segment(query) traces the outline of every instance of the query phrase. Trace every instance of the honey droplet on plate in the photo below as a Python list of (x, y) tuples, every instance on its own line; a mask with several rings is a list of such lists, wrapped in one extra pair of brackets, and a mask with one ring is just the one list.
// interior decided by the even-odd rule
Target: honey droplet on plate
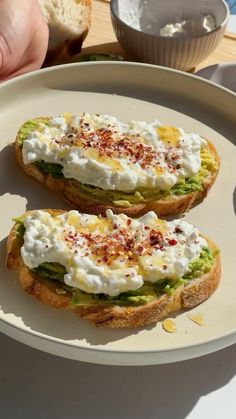
[(200, 313), (196, 313), (198, 314), (188, 314), (187, 317), (195, 323), (200, 326), (204, 326), (205, 322), (204, 321), (203, 315)]
[(170, 319), (166, 319), (162, 322), (162, 326), (165, 331), (169, 333), (176, 333), (177, 330), (176, 325), (174, 321)]

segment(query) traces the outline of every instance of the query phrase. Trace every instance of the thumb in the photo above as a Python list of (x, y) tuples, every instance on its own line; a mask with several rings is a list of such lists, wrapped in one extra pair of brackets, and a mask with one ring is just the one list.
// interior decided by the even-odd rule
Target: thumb
[(4, 34), (0, 33), (0, 74), (4, 67), (5, 62), (6, 62), (8, 57), (10, 57), (11, 53), (8, 45), (5, 38)]
[(21, 0), (20, 2), (16, 0), (1, 0), (0, 3), (0, 77), (5, 73), (10, 72), (16, 67), (20, 60), (23, 53), (27, 48), (30, 36), (30, 5), (31, 1), (27, 0)]

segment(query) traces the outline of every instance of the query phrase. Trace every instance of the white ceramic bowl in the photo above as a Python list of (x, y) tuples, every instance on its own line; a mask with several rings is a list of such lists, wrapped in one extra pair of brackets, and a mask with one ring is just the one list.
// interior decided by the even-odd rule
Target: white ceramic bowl
[[(213, 52), (220, 42), (224, 35), (229, 17), (229, 8), (224, 0), (115, 0), (111, 0), (110, 7), (113, 26), (116, 36), (122, 47), (130, 53), (135, 58), (142, 61), (187, 71), (193, 68)], [(202, 15), (214, 14), (217, 27), (213, 30), (204, 34), (192, 37), (168, 37), (160, 36), (160, 29), (168, 23), (174, 23), (182, 21), (184, 19), (195, 19)]]

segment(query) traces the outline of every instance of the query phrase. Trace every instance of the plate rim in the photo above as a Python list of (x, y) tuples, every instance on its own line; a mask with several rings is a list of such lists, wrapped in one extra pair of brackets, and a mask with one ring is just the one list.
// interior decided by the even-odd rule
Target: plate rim
[[(234, 335), (236, 339), (236, 329), (232, 332), (228, 332), (216, 338), (212, 338), (206, 341), (200, 341), (196, 344), (192, 344), (188, 345), (169, 348), (165, 348), (153, 350), (132, 350), (134, 349), (128, 350), (120, 350), (109, 348), (93, 347), (95, 346), (89, 347), (84, 347), (76, 344), (72, 342), (65, 342), (65, 341), (53, 336), (49, 336), (37, 331), (33, 330), (27, 330), (27, 327), (23, 328), (19, 326), (13, 324), (5, 319), (1, 318), (0, 317), (0, 321), (4, 323), (13, 328), (15, 328), (23, 333), (28, 334), (35, 337), (43, 339), (49, 342), (53, 341), (53, 342), (63, 346), (68, 346), (79, 349), (93, 351), (107, 352), (129, 354), (133, 353), (137, 354), (141, 354), (169, 352), (175, 352), (179, 350), (190, 349), (199, 346), (210, 344), (214, 342), (218, 342), (227, 338)], [(139, 330), (145, 329), (145, 325), (143, 328), (139, 328)], [(128, 329), (131, 331), (132, 333), (132, 329)], [(75, 314), (74, 312), (70, 314)]]
[[(140, 62), (124, 61), (99, 61), (95, 62), (85, 62), (71, 63), (42, 68), (25, 74), (20, 75), (14, 78), (4, 81), (0, 85), (0, 91), (10, 86), (17, 84), (26, 79), (34, 78), (43, 74), (58, 71), (62, 71), (68, 68), (93, 67), (108, 66), (135, 67), (149, 68), (151, 69), (179, 75), (179, 76), (191, 78), (206, 84), (207, 85), (211, 85), (216, 88), (226, 92), (234, 97), (236, 96), (236, 93), (231, 90), (208, 79), (203, 78), (197, 75), (197, 73), (186, 72), (168, 67), (145, 63)], [(200, 71), (206, 68), (212, 66), (207, 66), (197, 71)], [(233, 64), (231, 62), (224, 64)]]
[[(215, 343), (219, 344), (222, 343), (221, 348), (231, 345), (223, 342), (231, 337), (236, 342), (236, 330), (225, 332), (223, 335), (195, 343), (187, 345), (169, 348), (136, 350), (132, 349), (128, 350), (98, 347), (82, 346), (72, 342), (66, 342), (56, 337), (43, 334), (34, 330), (27, 330), (27, 327), (12, 324), (11, 320), (3, 319), (1, 314), (0, 321), (9, 327), (17, 330), (20, 334), (28, 335), (35, 340), (40, 339), (51, 344), (55, 344), (62, 347), (69, 347), (77, 350), (78, 351), (108, 354), (114, 354), (123, 356), (127, 354), (142, 357), (152, 354), (157, 356), (164, 353), (174, 354), (198, 348), (208, 349), (207, 351), (203, 351), (202, 355), (218, 350), (212, 347)], [(44, 73), (45, 74), (49, 74), (58, 71), (63, 72), (64, 68), (73, 67), (77, 68), (84, 67), (93, 67), (110, 66), (134, 67), (151, 68), (157, 71), (163, 71), (170, 74), (173, 73), (183, 77), (187, 77), (192, 78), (201, 83), (209, 84), (218, 89), (224, 91), (231, 96), (236, 97), (236, 93), (216, 83), (193, 74), (164, 67), (148, 64), (128, 62), (111, 62), (102, 61), (98, 62), (73, 63), (55, 66), (42, 69), (16, 77), (16, 78), (3, 82), (0, 86), (0, 96), (4, 89), (18, 84), (22, 81), (36, 78)], [(161, 362), (153, 362), (145, 364), (146, 365), (157, 364)], [(141, 362), (139, 364), (135, 363), (132, 365), (145, 365)], [(179, 359), (179, 360), (190, 359), (185, 357)], [(201, 355), (194, 355), (190, 357), (193, 358)], [(43, 350), (37, 344), (36, 348)], [(117, 365), (117, 363), (109, 363), (113, 365)], [(27, 342), (23, 343), (33, 346)], [(126, 365), (121, 362), (119, 365)], [(166, 361), (170, 363), (175, 361)], [(65, 354), (60, 355), (67, 357)], [(75, 359), (80, 359), (76, 357)]]

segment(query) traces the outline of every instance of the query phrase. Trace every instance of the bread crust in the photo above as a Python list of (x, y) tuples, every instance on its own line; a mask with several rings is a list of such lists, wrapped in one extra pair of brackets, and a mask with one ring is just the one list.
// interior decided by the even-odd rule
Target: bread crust
[[(165, 294), (144, 305), (136, 307), (132, 306), (125, 307), (116, 305), (110, 306), (99, 303), (93, 305), (83, 306), (76, 306), (71, 303), (71, 295), (67, 294), (58, 294), (56, 289), (61, 287), (52, 282), (40, 279), (35, 275), (25, 266), (21, 257), (20, 250), (23, 243), (15, 233), (15, 227), (14, 225), (8, 237), (7, 246), (7, 268), (18, 272), (20, 283), (25, 292), (33, 296), (39, 300), (55, 308), (66, 308), (72, 310), (81, 317), (88, 320), (98, 327), (121, 328), (136, 328), (158, 322), (164, 318), (177, 312), (182, 309), (190, 309), (208, 299), (217, 288), (219, 284), (221, 272), (221, 267), (220, 256), (216, 255), (211, 271), (205, 274), (201, 277), (190, 281), (186, 284), (176, 289), (171, 295)], [(49, 209), (48, 213), (56, 215), (64, 212), (64, 210), (53, 210)], [(216, 249), (215, 244), (207, 238), (208, 245), (212, 250)]]
[(55, 65), (55, 60), (59, 62), (64, 60), (64, 61), (72, 56), (81, 52), (82, 45), (88, 33), (91, 24), (92, 12), (92, 0), (75, 0), (73, 1), (86, 10), (86, 19), (83, 19), (81, 28), (80, 32), (75, 28), (75, 34), (73, 37), (66, 32), (66, 28), (64, 28), (64, 32), (62, 36), (62, 28), (58, 27), (57, 26), (54, 20), (51, 16), (51, 11), (54, 10), (54, 13), (58, 15), (57, 11), (57, 7), (60, 7), (60, 5), (48, 5), (49, 1), (47, 0), (39, 0), (40, 7), (49, 27), (49, 44), (47, 54), (44, 62), (44, 66)]
[[(189, 211), (194, 206), (199, 203), (205, 198), (216, 179), (220, 165), (220, 159), (214, 145), (208, 140), (208, 146), (211, 152), (214, 156), (218, 166), (218, 170), (211, 172), (209, 176), (203, 181), (203, 190), (179, 196), (173, 196), (167, 197), (153, 201), (133, 205), (130, 207), (119, 207), (109, 202), (101, 202), (97, 200), (92, 196), (78, 190), (74, 186), (73, 190), (70, 182), (68, 179), (57, 179), (49, 175), (43, 173), (33, 164), (29, 164), (25, 165), (23, 161), (21, 145), (19, 141), (19, 132), (18, 132), (15, 143), (16, 158), (20, 165), (27, 174), (35, 178), (46, 185), (49, 189), (59, 193), (62, 198), (74, 209), (77, 209), (85, 213), (100, 214), (105, 215), (107, 209), (111, 209), (115, 213), (123, 213), (131, 217), (139, 217), (149, 211), (153, 211), (160, 217), (165, 217), (175, 215), (183, 214)], [(49, 119), (51, 118), (43, 117), (43, 119)], [(42, 117), (34, 119), (41, 119)]]

